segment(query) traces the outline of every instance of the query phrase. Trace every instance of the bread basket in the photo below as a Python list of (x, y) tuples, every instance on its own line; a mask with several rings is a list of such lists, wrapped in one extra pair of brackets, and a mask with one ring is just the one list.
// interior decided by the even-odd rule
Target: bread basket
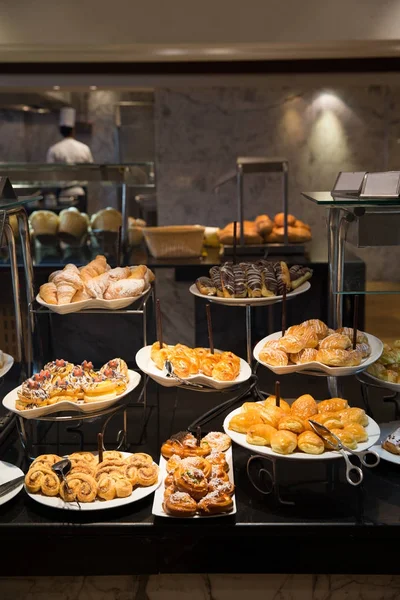
[(205, 228), (198, 225), (193, 226), (171, 226), (151, 227), (143, 228), (143, 232), (147, 246), (151, 254), (156, 258), (197, 257), (201, 255)]

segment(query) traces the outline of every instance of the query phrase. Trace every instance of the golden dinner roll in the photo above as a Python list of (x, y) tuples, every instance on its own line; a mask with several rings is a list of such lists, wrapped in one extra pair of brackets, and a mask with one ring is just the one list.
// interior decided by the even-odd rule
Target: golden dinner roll
[[(279, 227), (283, 227), (285, 222), (285, 216), (283, 212), (282, 212), (275, 214), (274, 220), (275, 224)], [(296, 217), (289, 213), (287, 215), (287, 222), (288, 226), (294, 226), (294, 225), (296, 221)]]
[(279, 341), (278, 349), (283, 351), (287, 353), (296, 353), (301, 351), (305, 347), (301, 337), (299, 338), (293, 335), (288, 334), (283, 336)]
[(366, 430), (361, 424), (357, 423), (350, 423), (344, 427), (344, 431), (346, 431), (352, 434), (358, 443), (360, 443), (364, 442), (368, 440), (368, 434)]
[(358, 423), (363, 426), (367, 426), (369, 421), (364, 409), (354, 407), (348, 408), (339, 412), (340, 419), (344, 426), (345, 426), (351, 423)]
[(352, 343), (350, 339), (347, 335), (336, 333), (332, 333), (334, 334), (329, 335), (320, 341), (319, 348), (322, 349), (343, 349), (345, 350), (351, 347)]
[(297, 353), (293, 353), (289, 355), (291, 362), (298, 364), (302, 364), (310, 362), (316, 361), (317, 353), (318, 351), (314, 348), (305, 348)]
[(270, 441), (272, 450), (277, 453), (285, 455), (293, 453), (297, 446), (297, 435), (289, 431), (279, 430), (271, 435)]
[(323, 440), (313, 431), (305, 431), (298, 436), (297, 444), (299, 449), (303, 452), (309, 454), (315, 455), (322, 454), (325, 448)]
[(280, 421), (283, 417), (287, 414), (282, 408), (271, 405), (272, 406), (265, 407), (262, 413), (262, 417), (265, 423), (267, 423), (273, 427), (277, 429)]
[(246, 412), (240, 413), (232, 417), (229, 423), (228, 428), (239, 433), (247, 433), (247, 431), (250, 427), (264, 422), (264, 420), (260, 413), (256, 411), (250, 411)]
[(310, 418), (318, 413), (317, 404), (312, 396), (307, 394), (301, 396), (294, 401), (291, 407), (292, 414), (297, 416), (304, 420)]
[(278, 430), (285, 430), (290, 431), (294, 433), (299, 434), (305, 431), (305, 424), (303, 420), (299, 417), (295, 415), (291, 414), (284, 417), (280, 419), (278, 426)]
[(266, 446), (270, 446), (272, 433), (273, 435), (277, 430), (269, 424), (258, 424), (249, 428), (246, 435), (246, 441), (251, 444), (255, 445)]
[(259, 359), (260, 361), (272, 366), (286, 366), (288, 363), (288, 356), (286, 352), (278, 348), (274, 348), (269, 346), (263, 348), (259, 355)]
[(311, 319), (305, 321), (301, 324), (302, 326), (311, 327), (313, 328), (317, 335), (320, 340), (324, 339), (328, 334), (328, 328), (326, 324), (320, 320), (318, 319)]
[[(264, 400), (263, 404), (265, 408), (269, 407), (270, 406), (276, 406), (276, 395), (272, 395), (270, 396)], [(284, 412), (289, 413), (290, 413), (291, 409), (289, 404), (282, 398), (280, 398), (280, 402), (279, 406)]]
[(340, 398), (332, 398), (319, 402), (317, 405), (318, 411), (319, 413), (330, 412), (337, 412), (342, 411), (348, 408), (348, 401), (344, 399)]
[(353, 450), (357, 449), (357, 442), (355, 436), (349, 431), (345, 431), (345, 429), (331, 429), (332, 433), (336, 435), (344, 445)]

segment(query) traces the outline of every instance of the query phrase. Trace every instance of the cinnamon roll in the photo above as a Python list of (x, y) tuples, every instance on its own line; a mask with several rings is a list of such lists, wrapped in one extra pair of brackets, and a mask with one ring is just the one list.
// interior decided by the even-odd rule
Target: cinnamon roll
[(159, 470), (157, 465), (153, 464), (151, 465), (147, 465), (143, 467), (139, 467), (137, 473), (137, 480), (139, 486), (148, 487), (156, 484), (158, 480), (158, 474)]
[(48, 466), (50, 468), (56, 463), (63, 459), (59, 456), (55, 454), (42, 454), (37, 457), (32, 463), (30, 467), (31, 468), (36, 465), (44, 466)]
[(58, 477), (52, 469), (45, 466), (38, 465), (31, 467), (25, 477), (25, 484), (26, 488), (29, 493), (42, 493), (46, 496), (57, 496), (60, 490), (60, 483)]
[(60, 495), (63, 500), (67, 502), (72, 502), (76, 501), (88, 503), (94, 501), (97, 495), (97, 482), (92, 476), (82, 473), (75, 473), (71, 475), (67, 475), (66, 480), (68, 486), (68, 490), (63, 480), (59, 489)]
[(133, 490), (131, 481), (127, 478), (115, 473), (111, 474), (102, 474), (97, 483), (97, 496), (104, 500), (111, 500), (117, 498), (129, 497), (132, 493)]
[(71, 461), (75, 460), (78, 461), (84, 461), (89, 463), (93, 465), (97, 465), (98, 461), (98, 457), (92, 453), (90, 452), (85, 452), (81, 451), (83, 452), (75, 452), (68, 456)]
[(138, 471), (138, 467), (132, 464), (127, 464), (124, 468), (122, 472), (124, 476), (128, 479), (133, 487), (134, 487), (139, 484)]
[(127, 463), (136, 467), (144, 467), (144, 466), (153, 464), (153, 460), (151, 456), (145, 453), (134, 453), (126, 459)]

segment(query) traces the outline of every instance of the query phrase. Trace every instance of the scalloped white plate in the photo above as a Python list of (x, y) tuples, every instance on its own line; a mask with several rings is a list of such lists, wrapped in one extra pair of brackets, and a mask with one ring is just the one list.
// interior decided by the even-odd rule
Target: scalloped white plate
[[(176, 387), (184, 385), (173, 378), (166, 377), (166, 372), (159, 370), (150, 357), (151, 350), (151, 346), (147, 346), (140, 349), (136, 355), (136, 362), (140, 370), (164, 387)], [(185, 379), (188, 383), (197, 383), (218, 390), (224, 389), (241, 384), (248, 380), (252, 374), (251, 369), (247, 362), (240, 358), (240, 371), (238, 377), (232, 381), (219, 381), (202, 374), (193, 375)]]
[[(196, 285), (197, 284), (192, 284), (189, 289), (190, 293), (205, 300), (216, 303), (228, 306), (261, 306), (272, 305), (276, 303), (282, 302), (282, 295), (268, 297), (254, 298), (226, 298), (201, 294)], [(296, 289), (287, 293), (287, 300), (291, 299), (301, 294), (306, 292), (310, 289), (311, 285), (309, 281), (306, 281)]]
[(8, 371), (10, 370), (14, 363), (14, 360), (12, 356), (3, 352), (4, 362), (3, 367), (0, 368), (0, 377), (1, 377), (5, 376)]
[(127, 307), (141, 298), (149, 291), (150, 287), (148, 287), (139, 295), (134, 297), (110, 300), (100, 299), (91, 299), (67, 304), (55, 305), (45, 303), (38, 294), (36, 297), (36, 301), (41, 305), (55, 313), (63, 315), (79, 312), (83, 310), (91, 309), (117, 310)]
[(135, 389), (139, 385), (141, 378), (140, 374), (132, 370), (128, 370), (129, 376), (128, 384), (126, 389), (122, 394), (110, 399), (94, 402), (86, 403), (82, 401), (77, 402), (65, 401), (55, 404), (41, 407), (23, 410), (16, 409), (16, 401), (18, 397), (18, 390), (22, 387), (19, 386), (11, 391), (4, 397), (2, 402), (4, 407), (22, 417), (28, 419), (33, 419), (52, 414), (64, 411), (80, 412), (87, 413), (95, 412), (106, 408), (114, 404)]
[[(159, 465), (162, 484), (156, 491), (153, 503), (152, 514), (156, 516), (175, 519), (205, 519), (230, 516), (237, 513), (235, 494), (232, 495), (233, 505), (232, 510), (229, 512), (212, 515), (196, 515), (188, 517), (175, 517), (166, 513), (163, 509), (163, 500), (165, 488), (164, 481), (167, 475), (166, 465), (166, 461), (162, 455), (160, 455), (160, 460)], [(230, 481), (234, 484), (233, 458), (232, 453), (232, 448), (230, 447), (226, 452), (226, 460), (229, 467), (228, 476)]]
[[(124, 498), (117, 498), (107, 501), (98, 499), (90, 503), (80, 503), (79, 506), (77, 502), (66, 502), (59, 497), (50, 497), (39, 494), (33, 494), (26, 491), (27, 495), (33, 500), (48, 507), (65, 510), (82, 511), (95, 511), (115, 508), (136, 502), (152, 494), (160, 485), (162, 481), (161, 471), (159, 471), (158, 481), (155, 485), (147, 487), (139, 487), (133, 490), (131, 496)], [(122, 452), (124, 458), (126, 458), (133, 453)]]
[(255, 347), (253, 353), (255, 359), (261, 364), (277, 374), (287, 374), (304, 371), (321, 371), (330, 376), (344, 376), (354, 374), (364, 370), (381, 356), (383, 349), (383, 343), (375, 336), (366, 333), (371, 350), (370, 356), (363, 360), (360, 365), (351, 367), (331, 367), (315, 361), (297, 365), (295, 364), (289, 364), (285, 366), (275, 366), (269, 365), (259, 359), (259, 355), (267, 341), (279, 339), (283, 336), (280, 331), (272, 334), (262, 339)]
[[(231, 418), (241, 412), (241, 407), (234, 410), (227, 415), (223, 423), (223, 428), (226, 434), (235, 442), (239, 445), (257, 454), (277, 457), (279, 458), (295, 460), (321, 460), (341, 458), (341, 454), (336, 451), (326, 451), (322, 454), (318, 455), (307, 454), (297, 450), (293, 454), (283, 455), (275, 452), (269, 447), (250, 444), (246, 441), (246, 434), (242, 434), (231, 430), (228, 427)], [(366, 428), (369, 437), (367, 441), (357, 445), (357, 451), (366, 450), (372, 446), (378, 441), (380, 434), (380, 427), (374, 420), (369, 417), (369, 422)]]

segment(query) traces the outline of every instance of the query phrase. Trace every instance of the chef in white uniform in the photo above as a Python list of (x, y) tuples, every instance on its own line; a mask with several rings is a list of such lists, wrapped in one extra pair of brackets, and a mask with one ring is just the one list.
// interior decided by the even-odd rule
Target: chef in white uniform
[[(75, 139), (74, 132), (76, 113), (75, 109), (71, 107), (66, 107), (61, 109), (60, 114), (60, 132), (64, 139), (49, 148), (47, 155), (47, 163), (64, 163), (68, 164), (85, 163), (93, 163), (93, 157), (90, 148), (85, 144)], [(72, 199), (77, 196), (82, 197), (86, 197), (85, 190), (81, 187), (75, 186), (73, 187), (64, 187), (60, 190), (59, 197), (60, 202), (68, 202), (68, 199)], [(79, 203), (81, 206), (85, 204), (84, 198), (79, 198)]]

